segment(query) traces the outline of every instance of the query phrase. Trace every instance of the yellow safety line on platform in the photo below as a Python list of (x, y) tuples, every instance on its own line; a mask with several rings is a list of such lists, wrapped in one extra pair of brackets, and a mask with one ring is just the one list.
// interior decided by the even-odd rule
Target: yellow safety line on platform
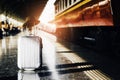
[[(112, 78), (106, 74), (101, 71), (102, 70), (96, 69), (95, 70), (91, 70), (85, 71), (83, 72), (92, 80), (112, 80)], [(64, 54), (66, 53), (61, 53), (61, 54), (73, 63), (78, 63), (85, 62), (87, 61), (82, 58), (78, 56), (73, 52), (74, 53)], [(61, 45), (63, 51), (68, 51), (67, 50), (69, 51), (69, 49), (65, 47), (61, 44), (56, 44), (60, 46), (58, 47), (60, 48)], [(92, 66), (94, 65), (86, 65), (86, 67)], [(78, 66), (78, 68), (82, 67), (83, 66)], [(64, 50), (63, 49), (64, 47)], [(58, 49), (58, 50), (59, 50), (59, 49)]]

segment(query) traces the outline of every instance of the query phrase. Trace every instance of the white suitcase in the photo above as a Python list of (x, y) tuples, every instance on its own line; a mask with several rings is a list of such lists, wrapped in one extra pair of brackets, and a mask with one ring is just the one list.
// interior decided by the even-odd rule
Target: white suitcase
[(42, 39), (40, 37), (36, 36), (21, 36), (23, 37), (19, 37), (18, 42), (18, 55), (17, 60), (18, 58), (17, 62), (18, 60), (17, 65), (18, 63), (18, 68), (26, 70), (33, 70), (37, 68), (42, 66)]

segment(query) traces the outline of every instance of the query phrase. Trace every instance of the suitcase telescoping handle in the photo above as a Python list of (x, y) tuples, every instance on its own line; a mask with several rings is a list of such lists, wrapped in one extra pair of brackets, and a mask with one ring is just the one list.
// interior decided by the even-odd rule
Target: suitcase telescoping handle
[(35, 25), (34, 26), (30, 32), (28, 29), (28, 36), (37, 36), (37, 29)]

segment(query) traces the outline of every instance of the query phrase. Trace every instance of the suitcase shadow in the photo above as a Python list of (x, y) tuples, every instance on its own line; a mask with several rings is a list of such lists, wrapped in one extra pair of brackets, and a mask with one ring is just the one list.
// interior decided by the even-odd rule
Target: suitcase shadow
[(38, 74), (40, 77), (51, 76), (54, 72), (55, 71), (56, 71), (57, 74), (62, 75), (72, 73), (81, 72), (90, 70), (94, 70), (98, 69), (97, 66), (96, 67), (93, 63), (85, 62), (81, 62), (83, 63), (78, 63), (64, 64), (56, 65), (55, 69), (56, 68), (57, 69), (53, 70), (50, 70), (47, 66), (43, 66), (43, 67), (35, 70)]

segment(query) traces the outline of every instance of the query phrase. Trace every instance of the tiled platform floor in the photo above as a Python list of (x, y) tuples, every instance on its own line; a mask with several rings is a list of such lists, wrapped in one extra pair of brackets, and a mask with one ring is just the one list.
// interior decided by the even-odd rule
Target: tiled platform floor
[[(110, 59), (110, 62), (109, 59), (104, 56), (100, 56), (99, 54), (94, 54), (96, 53), (89, 50), (73, 44), (64, 42), (58, 42), (56, 41), (56, 37), (41, 31), (38, 35), (42, 37), (43, 43), (43, 65), (42, 69), (38, 69), (34, 71), (22, 71), (18, 69), (17, 64), (17, 43), (18, 37), (24, 35), (24, 33), (20, 33), (15, 36), (11, 36), (5, 37), (4, 38), (0, 40), (0, 80), (107, 80), (118, 79), (120, 74), (116, 75), (117, 73), (114, 75), (112, 77), (110, 73), (110, 76), (109, 73), (106, 67), (110, 64), (112, 65), (116, 63), (112, 63)], [(100, 66), (104, 64), (108, 65), (106, 66)], [(104, 68), (103, 71), (100, 69)], [(97, 63), (101, 63), (99, 64), (97, 66)], [(104, 73), (104, 69), (106, 70)], [(114, 70), (113, 72), (115, 72)], [(110, 68), (111, 70), (111, 67)]]

